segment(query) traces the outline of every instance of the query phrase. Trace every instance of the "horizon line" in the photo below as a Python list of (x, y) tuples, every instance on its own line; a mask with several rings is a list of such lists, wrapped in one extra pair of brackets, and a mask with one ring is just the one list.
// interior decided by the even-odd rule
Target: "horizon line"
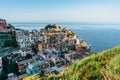
[(120, 23), (101, 23), (89, 22), (9, 22), (7, 23), (14, 24), (79, 24), (92, 25), (120, 25)]

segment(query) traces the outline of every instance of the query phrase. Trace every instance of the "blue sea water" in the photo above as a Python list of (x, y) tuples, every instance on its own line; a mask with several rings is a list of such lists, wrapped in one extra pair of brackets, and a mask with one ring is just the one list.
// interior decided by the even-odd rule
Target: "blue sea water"
[[(101, 51), (110, 49), (120, 45), (120, 25), (91, 25), (85, 24), (87, 25), (83, 24), (56, 24), (59, 25), (62, 27), (65, 27), (70, 29), (79, 36), (79, 38), (83, 39), (85, 41), (89, 44), (91, 45), (91, 53), (96, 53)], [(25, 24), (21, 23), (17, 23), (15, 24), (15, 23), (11, 25), (13, 25), (17, 28), (25, 29), (31, 31), (33, 29), (35, 29), (40, 30), (40, 29), (45, 27), (47, 24), (38, 23), (36, 24), (34, 23), (30, 24), (26, 23), (28, 24), (24, 23)]]

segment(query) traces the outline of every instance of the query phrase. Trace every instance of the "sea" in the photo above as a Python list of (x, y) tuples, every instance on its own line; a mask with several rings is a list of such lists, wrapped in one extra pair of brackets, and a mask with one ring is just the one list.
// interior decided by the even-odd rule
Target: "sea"
[[(112, 48), (116, 47), (120, 45), (120, 25), (118, 24), (110, 24), (112, 25), (108, 24), (88, 24), (72, 23), (56, 23), (56, 25), (60, 25), (63, 29), (64, 27), (67, 28), (71, 30), (79, 36), (79, 38), (80, 38), (86, 42), (90, 45), (91, 45), (91, 49), (90, 53), (97, 53), (103, 51), (108, 50)], [(12, 24), (15, 28), (19, 28), (31, 31), (33, 29), (37, 29), (38, 31), (42, 28), (43, 28), (47, 25), (49, 24), (47, 23), (12, 23)]]

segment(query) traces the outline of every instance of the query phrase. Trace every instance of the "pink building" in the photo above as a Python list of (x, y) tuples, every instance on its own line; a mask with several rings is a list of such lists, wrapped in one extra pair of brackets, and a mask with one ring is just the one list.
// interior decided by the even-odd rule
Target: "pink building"
[(6, 20), (2, 19), (0, 19), (0, 32), (9, 32), (11, 30), (7, 28), (7, 24)]
[(0, 73), (2, 70), (2, 57), (0, 57)]

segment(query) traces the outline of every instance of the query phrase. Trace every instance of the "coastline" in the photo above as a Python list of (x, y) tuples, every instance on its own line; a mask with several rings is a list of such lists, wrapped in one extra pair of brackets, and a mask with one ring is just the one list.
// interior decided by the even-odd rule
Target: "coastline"
[[(119, 27), (120, 25), (111, 25), (113, 26), (109, 25), (105, 25), (104, 27), (106, 28), (102, 28), (104, 26), (100, 25), (93, 25), (95, 26), (89, 25), (69, 25), (71, 24), (67, 25), (69, 24), (63, 25), (61, 24), (62, 27), (67, 27), (67, 28), (72, 30), (74, 32), (81, 38), (89, 44), (92, 45), (91, 53), (96, 53), (101, 51), (110, 49), (115, 47), (116, 46), (120, 46), (117, 44), (120, 44), (119, 39), (120, 35), (118, 35), (120, 31), (117, 27)], [(28, 30), (28, 27), (29, 27), (30, 32), (33, 28), (39, 29), (44, 27), (43, 26), (47, 25), (48, 24), (40, 25), (42, 24), (38, 24), (36, 25), (37, 24), (32, 25), (30, 24), (28, 25), (30, 26), (25, 26), (29, 24), (24, 25), (23, 27), (20, 23), (19, 26), (16, 24), (16, 28), (23, 28)], [(112, 38), (111, 35), (115, 37), (115, 39)], [(113, 27), (116, 26), (116, 28), (113, 28), (111, 27)], [(107, 39), (110, 41), (105, 40)], [(105, 44), (107, 45), (102, 45)], [(99, 26), (100, 28), (98, 28)], [(34, 26), (36, 27), (33, 27)], [(103, 35), (105, 36), (102, 36)], [(112, 42), (114, 43), (111, 43)]]

